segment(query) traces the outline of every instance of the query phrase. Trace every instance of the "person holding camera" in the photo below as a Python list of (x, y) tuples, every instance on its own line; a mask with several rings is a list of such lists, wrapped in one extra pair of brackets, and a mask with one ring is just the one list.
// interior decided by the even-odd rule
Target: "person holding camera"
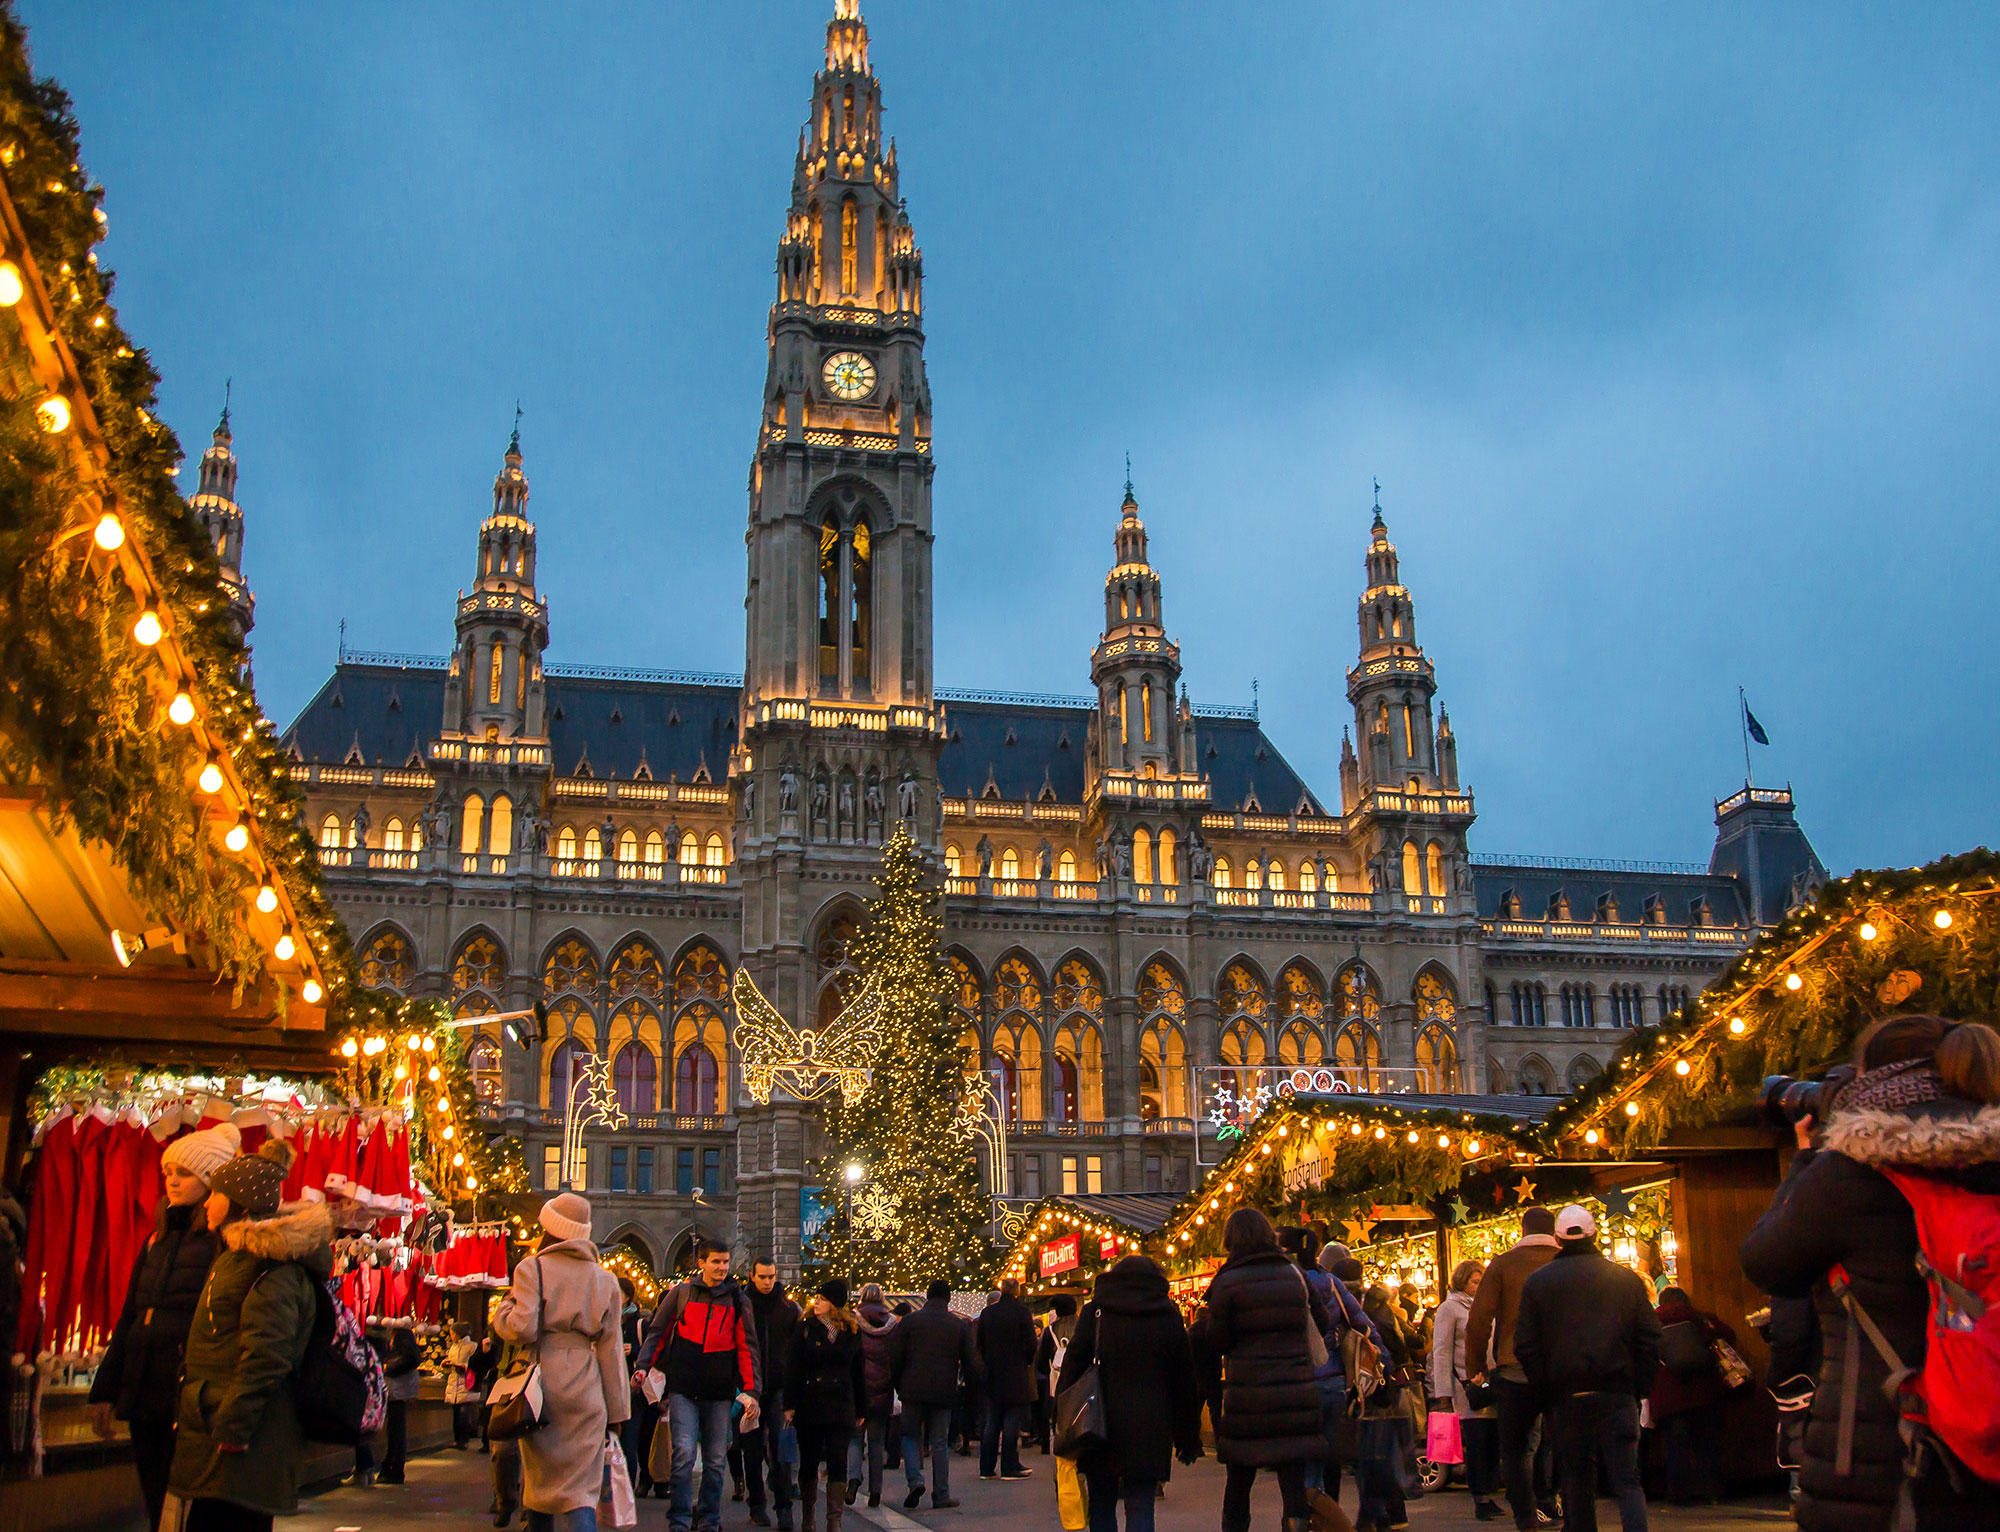
[(1778, 1298), (1812, 1297), (1818, 1307), (1822, 1340), (1820, 1368), (1807, 1420), (1795, 1518), (1804, 1532), (1887, 1532), (1906, 1494), (1919, 1532), (2000, 1528), (2000, 1486), (1979, 1480), (1960, 1464), (1945, 1465), (1934, 1444), (1908, 1479), (1898, 1402), (1886, 1388), (1891, 1368), (1867, 1330), (1871, 1326), (1909, 1370), (1921, 1372), (1927, 1355), (1930, 1293), (1918, 1263), (1921, 1252), (1912, 1205), (1886, 1172), (1911, 1173), (1988, 1197), (2000, 1197), (2000, 1089), (2000, 1038), (1983, 1026), (1912, 1013), (1877, 1021), (1858, 1039), (1853, 1077), (1814, 1091), (1808, 1082), (1771, 1081), (1764, 1098), (1794, 1129), (1799, 1148), (1772, 1205), (1739, 1247), (1742, 1268), (1753, 1283)]

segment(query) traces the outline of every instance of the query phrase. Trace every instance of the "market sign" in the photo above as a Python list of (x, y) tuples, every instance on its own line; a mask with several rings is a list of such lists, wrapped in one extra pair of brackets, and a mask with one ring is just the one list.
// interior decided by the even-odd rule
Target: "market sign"
[(1039, 1269), (1043, 1278), (1076, 1269), (1080, 1264), (1080, 1234), (1075, 1231), (1043, 1243), (1039, 1253)]
[(809, 1251), (833, 1221), (838, 1209), (838, 1200), (826, 1187), (808, 1185), (800, 1188), (800, 1232), (802, 1249)]
[(1117, 1259), (1120, 1247), (1120, 1242), (1116, 1237), (1103, 1235), (1100, 1239), (1099, 1254), (1100, 1260), (1106, 1263), (1112, 1262)]
[(1283, 1169), (1283, 1185), (1286, 1193), (1300, 1193), (1317, 1188), (1325, 1182), (1333, 1167), (1333, 1154), (1322, 1151), (1318, 1135), (1309, 1133), (1302, 1136), (1302, 1141), (1285, 1151)]

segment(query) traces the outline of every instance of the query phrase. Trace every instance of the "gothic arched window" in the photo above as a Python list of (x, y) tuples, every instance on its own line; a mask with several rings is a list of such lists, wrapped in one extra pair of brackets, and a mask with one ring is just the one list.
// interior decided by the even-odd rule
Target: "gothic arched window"
[(1176, 859), (1176, 839), (1172, 829), (1161, 829), (1158, 839), (1157, 864), (1157, 882), (1177, 886), (1179, 882)]
[(850, 590), (850, 677), (855, 688), (871, 688), (872, 576), (872, 542), (869, 526), (864, 519), (854, 525), (851, 537), (849, 582)]
[(572, 934), (560, 939), (545, 961), (543, 973), (543, 995), (548, 1000), (567, 993), (574, 993), (594, 998), (598, 976), (598, 961), (593, 951), (579, 936)]
[(658, 1068), (654, 1053), (640, 1041), (628, 1043), (618, 1051), (613, 1062), (613, 1082), (620, 1108), (629, 1115), (653, 1114), (658, 1108), (657, 1078)]
[(463, 941), (454, 964), (451, 979), (453, 999), (459, 999), (474, 991), (484, 992), (488, 996), (497, 996), (502, 986), (504, 967), (497, 943), (484, 933), (476, 933)]
[(476, 1100), (482, 1106), (498, 1106), (504, 1094), (504, 1070), (500, 1045), (490, 1037), (482, 1036), (474, 1039), (467, 1052), (468, 1066)]
[(956, 844), (948, 843), (944, 850), (944, 863), (947, 876), (955, 878), (962, 876), (962, 853)]
[(1433, 841), (1428, 844), (1426, 856), (1428, 891), (1430, 895), (1440, 897), (1446, 893), (1443, 848), (1439, 842)]
[(484, 802), (477, 794), (468, 794), (463, 801), (461, 833), (461, 854), (475, 854), (480, 850), (483, 830)]
[(1133, 874), (1135, 882), (1141, 884), (1151, 884), (1154, 880), (1152, 841), (1150, 833), (1145, 827), (1134, 829), (1132, 840), (1133, 864)]
[(823, 519), (820, 531), (819, 676), (823, 689), (837, 688), (839, 679), (840, 565), (840, 531), (836, 518), (829, 512)]
[(322, 822), (319, 838), (319, 844), (322, 849), (337, 850), (343, 847), (344, 833), (340, 817), (335, 813), (328, 813)]
[(506, 856), (511, 851), (512, 833), (512, 802), (506, 793), (496, 794), (491, 804), (487, 845), (489, 855)]
[(859, 934), (859, 923), (851, 912), (843, 909), (823, 929), (816, 953), (820, 984), (816, 1009), (817, 1027), (822, 1032), (835, 1022), (860, 985), (860, 976), (852, 955), (852, 947)]
[(622, 1000), (636, 995), (657, 1003), (663, 1000), (665, 992), (664, 969), (657, 950), (644, 938), (635, 938), (624, 945), (613, 958), (609, 973), (609, 986), (613, 1000)]
[(357, 976), (362, 987), (387, 989), (405, 993), (414, 974), (414, 958), (407, 940), (397, 931), (387, 928), (372, 938), (361, 954)]

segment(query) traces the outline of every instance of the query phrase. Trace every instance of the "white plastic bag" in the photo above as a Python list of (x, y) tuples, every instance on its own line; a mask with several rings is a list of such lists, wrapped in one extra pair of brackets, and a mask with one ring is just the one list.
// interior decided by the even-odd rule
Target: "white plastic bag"
[(619, 1529), (636, 1527), (638, 1519), (635, 1490), (617, 1436), (608, 1433), (605, 1444), (604, 1458), (609, 1494), (601, 1499), (598, 1518), (600, 1525)]

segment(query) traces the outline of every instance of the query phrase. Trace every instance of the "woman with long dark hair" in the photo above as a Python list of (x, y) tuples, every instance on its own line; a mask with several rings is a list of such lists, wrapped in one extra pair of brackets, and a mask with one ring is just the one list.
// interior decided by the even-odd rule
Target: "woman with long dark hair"
[(786, 1365), (785, 1418), (796, 1427), (799, 1444), (798, 1481), (802, 1532), (813, 1532), (821, 1464), (826, 1474), (826, 1532), (839, 1532), (846, 1502), (845, 1479), (850, 1439), (857, 1424), (865, 1427), (868, 1410), (863, 1347), (856, 1318), (847, 1305), (851, 1291), (845, 1279), (832, 1278), (820, 1286), (793, 1332)]

